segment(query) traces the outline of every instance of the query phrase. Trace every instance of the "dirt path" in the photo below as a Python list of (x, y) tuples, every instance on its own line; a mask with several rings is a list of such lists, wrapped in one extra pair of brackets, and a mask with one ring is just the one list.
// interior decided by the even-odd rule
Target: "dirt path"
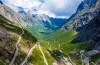
[(32, 47), (29, 51), (27, 55), (20, 65), (24, 65), (27, 61), (27, 60), (32, 54), (33, 49), (35, 49), (37, 47), (37, 43), (36, 45)]
[(58, 48), (60, 52), (68, 56), (69, 57), (64, 57), (63, 55), (63, 58), (60, 57), (63, 62), (67, 65), (77, 65), (73, 62), (72, 61), (69, 55), (63, 52), (60, 48), (61, 45), (59, 44)]
[(27, 55), (30, 49), (25, 46), (21, 44), (18, 44), (18, 45), (21, 49), (22, 50), (23, 50)]
[(42, 52), (42, 48), (39, 42), (37, 42), (39, 49), (42, 54), (45, 64), (48, 65), (48, 63), (43, 51)]
[(90, 65), (90, 61), (93, 65), (97, 65), (95, 63), (91, 61), (90, 57), (99, 53), (100, 53), (100, 51), (96, 50), (91, 50), (93, 51), (84, 52), (86, 53), (82, 52), (81, 55), (81, 57), (82, 65), (86, 64), (84, 65)]
[(13, 57), (10, 63), (9, 64), (9, 65), (13, 65), (17, 55), (18, 55), (18, 45), (21, 39), (21, 37), (24, 33), (24, 31), (21, 27), (22, 31), (21, 35), (20, 33), (17, 43), (16, 41), (16, 49)]

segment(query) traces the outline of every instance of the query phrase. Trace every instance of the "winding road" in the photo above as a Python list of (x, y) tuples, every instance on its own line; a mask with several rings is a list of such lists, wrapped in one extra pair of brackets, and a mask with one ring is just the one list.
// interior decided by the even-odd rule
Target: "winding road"
[(48, 65), (48, 63), (43, 51), (42, 52), (42, 48), (39, 42), (36, 42), (35, 46), (32, 47), (29, 51), (27, 55), (23, 61), (22, 61), (20, 65), (24, 65), (27, 61), (28, 58), (32, 55), (32, 51), (38, 46), (40, 51), (42, 54), (44, 61), (45, 64)]
[(48, 65), (47, 59), (46, 58), (42, 50), (42, 48), (39, 42), (37, 42), (39, 49), (42, 54), (44, 61), (45, 64)]
[(9, 65), (13, 65), (17, 55), (18, 55), (18, 45), (21, 39), (21, 37), (24, 33), (24, 31), (21, 27), (22, 32), (19, 36), (19, 38), (17, 42), (16, 43), (16, 50), (12, 59), (10, 63), (9, 64)]
[[(85, 62), (85, 65), (90, 65), (90, 61), (93, 65), (97, 65), (94, 62), (91, 61), (90, 57), (97, 54), (100, 53), (100, 51), (97, 50), (92, 50), (92, 51), (85, 52), (85, 53), (83, 52), (81, 53), (81, 61), (82, 61), (82, 65), (84, 65)], [(86, 53), (86, 54), (85, 54)]]
[(37, 44), (34, 44), (36, 45), (32, 47), (29, 51), (29, 52), (25, 58), (20, 65), (24, 65), (27, 61), (27, 60), (32, 54), (33, 48), (34, 50), (37, 46)]
[(82, 53), (81, 56), (82, 65), (84, 65), (85, 62), (86, 65), (90, 65), (89, 62), (89, 58), (88, 57), (83, 54), (85, 53)]
[(63, 58), (67, 64), (68, 65), (73, 65), (69, 60), (67, 57), (63, 57)]
[[(39, 42), (35, 42), (37, 43), (28, 51), (28, 53), (24, 59), (21, 63), (20, 65), (24, 65), (27, 61), (30, 56), (32, 55), (32, 51), (38, 46), (39, 49), (43, 57), (43, 58), (45, 65), (49, 65), (46, 58), (41, 46)], [(16, 43), (16, 49), (14, 55), (9, 64), (10, 65), (14, 65), (15, 60), (18, 54), (18, 46), (20, 42), (21, 38), (24, 33), (24, 31), (21, 27), (22, 32), (19, 36), (19, 37)], [(63, 57), (65, 56), (61, 57), (60, 57), (63, 62), (67, 65), (77, 65), (73, 62), (72, 61), (69, 55), (63, 52), (60, 48), (60, 43), (58, 47), (58, 48), (60, 52), (65, 54), (69, 57)], [(89, 57), (88, 57), (83, 53), (82, 52), (81, 57), (82, 65), (84, 65), (85, 62), (85, 65), (90, 65), (89, 61), (91, 61), (92, 64), (95, 65), (96, 65), (96, 64), (92, 62)], [(94, 50), (92, 51), (88, 52), (88, 55), (92, 56), (90, 55), (96, 55), (94, 54), (100, 53), (100, 51)], [(49, 42), (48, 45), (50, 45), (50, 50), (51, 48), (51, 46)], [(92, 54), (89, 53), (91, 52)], [(94, 52), (96, 53), (93, 53)]]
[(77, 65), (73, 62), (72, 61), (69, 55), (63, 52), (60, 48), (60, 43), (58, 47), (58, 48), (61, 53), (63, 53), (69, 57), (64, 57), (63, 55), (63, 58), (60, 57), (65, 64), (68, 65)]

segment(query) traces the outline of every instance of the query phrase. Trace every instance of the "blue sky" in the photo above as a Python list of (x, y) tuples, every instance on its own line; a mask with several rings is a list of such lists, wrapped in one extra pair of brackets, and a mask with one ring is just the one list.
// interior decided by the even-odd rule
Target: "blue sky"
[(58, 18), (66, 18), (70, 17), (74, 12), (75, 14), (75, 10), (76, 12), (78, 5), (83, 1), (81, 0), (2, 0), (4, 3), (16, 11), (18, 11), (18, 7), (20, 7), (25, 8), (23, 9), (27, 12), (29, 12), (33, 14), (43, 14), (47, 15), (51, 17)]

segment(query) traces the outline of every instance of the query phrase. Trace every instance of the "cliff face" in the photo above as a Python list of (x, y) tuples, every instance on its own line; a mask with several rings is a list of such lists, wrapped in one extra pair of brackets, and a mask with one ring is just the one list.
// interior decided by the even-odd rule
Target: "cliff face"
[(81, 12), (79, 11), (85, 10), (90, 7), (94, 5), (96, 2), (96, 0), (86, 0), (82, 1), (82, 2), (79, 6), (76, 13)]
[(23, 26), (24, 27), (28, 25), (28, 23), (26, 23), (30, 20), (26, 20), (26, 18), (20, 14), (16, 12), (4, 4), (2, 2), (1, 0), (0, 7), (0, 15), (2, 15), (3, 16), (11, 22), (8, 22), (18, 26), (19, 24)]
[[(72, 16), (70, 20), (69, 19), (68, 23), (66, 23), (63, 27), (63, 28), (71, 30), (71, 29), (75, 29), (80, 30), (82, 26), (86, 25), (87, 24), (94, 18), (95, 18), (95, 17), (97, 14), (100, 8), (99, 0), (97, 0), (95, 4), (92, 3), (92, 6), (87, 5), (89, 6), (88, 7), (84, 6), (84, 8), (78, 8), (77, 12), (75, 12), (77, 13), (73, 15), (75, 16)], [(92, 2), (89, 0), (90, 4)], [(79, 5), (79, 6), (80, 7), (82, 4)], [(89, 4), (89, 3), (88, 2), (88, 4)], [(85, 5), (85, 4), (84, 3), (84, 5)]]
[(89, 23), (82, 27), (82, 28), (78, 34), (76, 38), (77, 39), (84, 41), (88, 41), (89, 39), (89, 43), (91, 47), (92, 48), (98, 50), (100, 50), (100, 11), (99, 11), (95, 18), (92, 19)]
[[(99, 23), (100, 19), (100, 0), (96, 0), (96, 3), (86, 9), (84, 9), (80, 11), (78, 9), (79, 12), (68, 21), (69, 22), (65, 24), (63, 28), (67, 29), (68, 30), (72, 30), (73, 29), (77, 30), (78, 34), (76, 37), (76, 39), (83, 41), (89, 41), (89, 43), (92, 49), (96, 49), (100, 50), (100, 42), (99, 44), (100, 38), (99, 40), (100, 36), (100, 33), (99, 35), (100, 31), (100, 21)], [(88, 0), (90, 1), (92, 0)]]

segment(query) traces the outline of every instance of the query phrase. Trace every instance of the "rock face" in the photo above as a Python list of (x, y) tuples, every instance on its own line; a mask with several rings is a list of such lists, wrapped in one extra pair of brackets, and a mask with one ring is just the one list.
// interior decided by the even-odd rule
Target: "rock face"
[(69, 20), (68, 23), (66, 23), (63, 27), (63, 28), (71, 30), (72, 29), (78, 29), (85, 25), (85, 24), (89, 24), (87, 23), (89, 22), (98, 14), (96, 12), (98, 11), (95, 11), (99, 9), (99, 3), (95, 4), (95, 0), (84, 0), (79, 6), (75, 14), (73, 15), (72, 16)]
[(81, 12), (79, 11), (85, 10), (90, 7), (94, 5), (96, 2), (96, 0), (86, 0), (82, 1), (82, 2), (79, 6), (76, 13)]
[(76, 38), (80, 40), (86, 41), (90, 40), (90, 42), (89, 42), (92, 48), (99, 50), (100, 50), (100, 9), (98, 12), (98, 15), (89, 22), (89, 23), (82, 27), (82, 28), (78, 34)]
[(25, 18), (21, 15), (11, 9), (7, 6), (1, 2), (0, 5), (0, 14), (6, 18), (10, 21), (10, 23), (18, 25), (20, 24), (24, 26), (26, 26), (26, 24), (24, 20)]
[[(67, 24), (64, 25), (66, 26), (62, 27), (68, 30), (72, 30), (73, 29), (77, 30), (78, 34), (76, 37), (76, 39), (83, 41), (89, 41), (89, 43), (92, 49), (100, 50), (100, 21), (99, 23), (100, 19), (100, 0), (96, 0), (96, 2), (94, 5), (93, 3), (94, 0), (84, 0), (89, 2), (87, 3), (90, 5), (87, 9), (86, 7), (79, 9), (78, 7), (78, 13), (69, 20)], [(81, 5), (79, 7), (83, 5), (81, 3)], [(93, 5), (89, 4), (92, 3)]]

